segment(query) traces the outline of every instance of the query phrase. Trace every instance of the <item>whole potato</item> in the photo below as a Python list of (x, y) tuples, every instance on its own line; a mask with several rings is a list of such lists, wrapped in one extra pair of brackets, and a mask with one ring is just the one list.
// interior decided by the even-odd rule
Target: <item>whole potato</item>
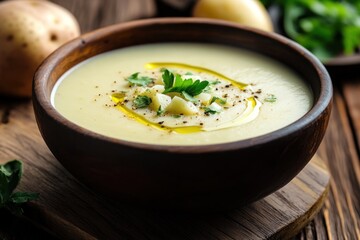
[(198, 0), (193, 9), (193, 17), (213, 18), (226, 20), (234, 22), (266, 31), (273, 32), (273, 27), (270, 16), (265, 8), (259, 0)]
[(17, 0), (13, 1), (0, 2), (0, 94), (3, 95), (17, 97), (31, 97), (31, 92), (32, 80), (35, 70), (48, 55), (65, 42), (76, 37), (80, 34), (79, 24), (73, 15), (66, 9), (53, 3), (47, 1), (27, 0)]

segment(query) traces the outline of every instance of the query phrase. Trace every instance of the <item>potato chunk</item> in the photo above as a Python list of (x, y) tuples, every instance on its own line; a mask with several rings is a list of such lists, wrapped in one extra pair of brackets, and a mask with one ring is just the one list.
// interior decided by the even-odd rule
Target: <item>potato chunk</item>
[(165, 110), (168, 112), (175, 114), (193, 115), (197, 113), (200, 110), (191, 102), (189, 102), (179, 97), (175, 96), (172, 100), (170, 104), (167, 106)]

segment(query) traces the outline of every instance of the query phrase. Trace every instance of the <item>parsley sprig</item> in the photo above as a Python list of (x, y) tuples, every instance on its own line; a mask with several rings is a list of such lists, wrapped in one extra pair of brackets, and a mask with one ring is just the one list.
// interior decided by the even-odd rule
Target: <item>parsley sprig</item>
[(4, 208), (10, 211), (15, 214), (20, 215), (23, 213), (23, 209), (21, 208), (21, 204), (33, 200), (37, 199), (40, 195), (38, 193), (20, 192), (13, 192), (19, 183), (22, 175), (22, 162), (18, 160), (14, 160), (0, 166), (0, 209)]
[(153, 82), (153, 79), (149, 77), (145, 76), (139, 76), (139, 72), (133, 74), (127, 78), (125, 79), (128, 81), (133, 85), (142, 86), (146, 86)]
[(150, 98), (146, 96), (140, 96), (142, 95), (138, 96), (134, 99), (134, 104), (136, 108), (144, 108), (150, 105), (152, 101), (151, 98)]
[(162, 76), (164, 84), (165, 89), (163, 93), (163, 94), (167, 93), (174, 92), (182, 93), (184, 97), (188, 97), (191, 102), (191, 97), (198, 95), (209, 85), (209, 81), (202, 81), (198, 80), (194, 81), (191, 79), (184, 79), (178, 74), (174, 74), (170, 71), (166, 69), (163, 72)]

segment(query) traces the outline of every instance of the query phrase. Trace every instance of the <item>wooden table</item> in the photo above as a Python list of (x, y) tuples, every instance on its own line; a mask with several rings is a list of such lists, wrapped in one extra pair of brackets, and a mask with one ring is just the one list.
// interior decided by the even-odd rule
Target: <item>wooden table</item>
[[(321, 211), (298, 235), (295, 239), (360, 239), (360, 164), (359, 160), (360, 146), (360, 97), (360, 73), (347, 77), (337, 77), (334, 81), (334, 102), (332, 115), (326, 135), (318, 151), (318, 155), (326, 162), (331, 174), (330, 192)], [(156, 16), (156, 4), (150, 0), (53, 0), (57, 3), (70, 10), (77, 18), (80, 23), (83, 33), (99, 27), (139, 18)], [(45, 231), (24, 220), (15, 218), (0, 211), (0, 237), (7, 239), (48, 239), (52, 237)], [(31, 108), (31, 103), (26, 100), (21, 102), (5, 99), (0, 99), (0, 125), (13, 120), (12, 109), (20, 104), (26, 108)]]

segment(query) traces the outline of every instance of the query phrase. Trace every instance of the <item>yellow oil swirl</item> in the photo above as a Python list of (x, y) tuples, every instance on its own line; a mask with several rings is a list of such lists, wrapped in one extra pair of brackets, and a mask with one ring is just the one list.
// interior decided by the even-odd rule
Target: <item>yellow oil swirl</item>
[(247, 107), (242, 114), (233, 120), (224, 124), (215, 127), (205, 128), (207, 127), (195, 126), (169, 127), (161, 124), (152, 122), (148, 120), (143, 116), (137, 113), (129, 108), (124, 104), (125, 98), (123, 94), (116, 93), (111, 95), (111, 98), (114, 103), (117, 104), (117, 108), (121, 111), (128, 117), (133, 119), (140, 123), (162, 131), (171, 131), (182, 134), (186, 134), (199, 132), (204, 131), (211, 131), (218, 130), (235, 126), (249, 122), (256, 118), (259, 113), (259, 109), (262, 104), (253, 97), (246, 99), (247, 103)]
[(213, 127), (204, 128), (204, 131), (211, 131), (223, 129), (241, 125), (250, 122), (256, 118), (259, 114), (261, 105), (262, 105), (260, 101), (256, 100), (254, 97), (250, 97), (246, 99), (247, 103), (246, 109), (243, 112), (243, 113), (234, 119), (228, 122), (220, 124), (220, 125)]
[(177, 133), (184, 134), (193, 133), (203, 131), (202, 127), (200, 126), (192, 126), (172, 127), (166, 126), (161, 124), (152, 122), (148, 120), (143, 116), (137, 113), (129, 108), (124, 104), (125, 98), (126, 97), (122, 94), (116, 93), (111, 95), (111, 99), (116, 105), (117, 103), (117, 108), (121, 111), (128, 117), (133, 119), (140, 123), (154, 128), (158, 130), (167, 131), (173, 131)]
[(145, 64), (145, 68), (147, 69), (166, 68), (164, 67), (175, 68), (181, 68), (194, 71), (207, 73), (223, 79), (229, 82), (233, 85), (241, 89), (244, 89), (247, 85), (247, 84), (239, 82), (213, 70), (197, 66), (195, 66), (187, 64), (180, 63), (164, 62), (153, 62)]

